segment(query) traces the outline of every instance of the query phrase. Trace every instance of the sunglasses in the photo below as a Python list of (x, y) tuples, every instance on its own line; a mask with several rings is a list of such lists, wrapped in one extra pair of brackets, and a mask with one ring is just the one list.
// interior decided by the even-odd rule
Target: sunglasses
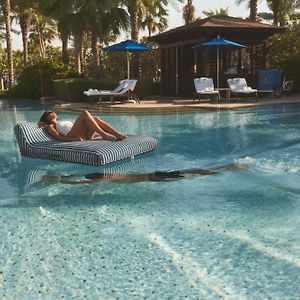
[(44, 114), (48, 116), (49, 115), (55, 112), (51, 110), (47, 110), (47, 112), (46, 110)]

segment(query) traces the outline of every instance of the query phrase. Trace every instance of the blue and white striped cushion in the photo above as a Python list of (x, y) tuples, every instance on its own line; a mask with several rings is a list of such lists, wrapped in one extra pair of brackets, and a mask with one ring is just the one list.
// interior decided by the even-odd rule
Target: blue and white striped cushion
[(23, 122), (15, 125), (15, 133), (19, 146), (21, 154), (24, 156), (46, 159), (55, 160), (93, 165), (103, 165), (120, 160), (128, 158), (154, 150), (157, 145), (157, 141), (155, 138), (147, 136), (132, 136), (120, 141), (107, 141), (103, 140), (83, 141), (63, 142), (56, 140), (49, 135), (45, 129), (38, 128), (35, 123)]

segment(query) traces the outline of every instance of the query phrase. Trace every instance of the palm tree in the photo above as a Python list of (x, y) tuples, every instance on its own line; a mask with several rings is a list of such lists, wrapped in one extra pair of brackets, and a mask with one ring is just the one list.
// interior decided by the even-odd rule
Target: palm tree
[[(165, 14), (166, 10), (162, 10), (158, 7), (163, 7), (168, 5), (168, 3), (174, 1), (174, 0), (163, 0), (159, 1), (155, 0), (121, 0), (121, 3), (126, 6), (128, 12), (130, 17), (131, 39), (137, 42), (138, 42), (139, 34), (140, 28), (141, 30), (141, 25), (142, 21), (147, 14), (149, 7), (157, 7), (159, 11), (163, 14)], [(182, 3), (185, 0), (176, 0)]]
[[(249, 19), (253, 21), (257, 21), (258, 19), (258, 0), (247, 0), (249, 2), (250, 14)], [(253, 45), (251, 45), (250, 50), (250, 65), (251, 75), (254, 75), (255, 69), (255, 63), (254, 59), (255, 55), (255, 46)], [(236, 0), (236, 2), (238, 5), (246, 1), (246, 0)]]
[(28, 45), (29, 39), (29, 34), (30, 30), (31, 22), (35, 9), (36, 4), (35, 6), (36, 1), (32, 0), (13, 0), (12, 3), (12, 9), (14, 12), (19, 22), (21, 28), (23, 47), (23, 56), (24, 64), (27, 65), (29, 61)]
[(87, 20), (90, 20), (86, 24), (85, 30), (90, 33), (91, 39), (91, 47), (93, 56), (92, 67), (93, 75), (97, 75), (99, 71), (99, 41), (102, 43), (107, 35), (115, 36), (119, 34), (121, 29), (127, 29), (128, 25), (128, 14), (123, 8), (119, 7), (119, 1), (115, 0), (91, 0), (82, 4), (80, 9), (81, 13), (87, 16)]
[(250, 20), (252, 20), (256, 21), (258, 18), (258, 0), (250, 0), (249, 7), (250, 5)]
[(144, 7), (144, 0), (125, 0), (125, 4), (127, 8), (130, 18), (131, 38), (132, 40), (137, 41), (138, 41), (139, 29), (139, 25), (138, 27), (139, 22), (138, 21), (139, 9), (143, 11)]
[(76, 73), (81, 73), (82, 62), (83, 58), (83, 39), (85, 36), (89, 37), (91, 42), (93, 71), (94, 75), (98, 74), (99, 68), (99, 41), (103, 42), (109, 34), (114, 37), (119, 34), (121, 29), (127, 29), (128, 19), (128, 14), (123, 8), (119, 7), (120, 0), (91, 0), (87, 1), (83, 0), (73, 0), (71, 12), (69, 15), (68, 20), (70, 25), (70, 29), (74, 37), (74, 64)]
[(239, 5), (244, 2), (246, 1), (249, 2), (250, 14), (249, 19), (255, 21), (258, 19), (258, 0), (236, 0), (236, 3)]
[(188, 24), (194, 21), (195, 19), (195, 8), (192, 2), (192, 0), (187, 0), (187, 4), (183, 7), (183, 18), (185, 22), (185, 24)]
[[(139, 38), (139, 33), (141, 26), (142, 21), (141, 21), (144, 17), (147, 10), (147, 7), (154, 3), (150, 0), (124, 0), (124, 3), (127, 8), (128, 14), (129, 12), (130, 25), (130, 29), (131, 39), (134, 41), (138, 42)], [(132, 56), (132, 72), (134, 77), (138, 78), (139, 76), (139, 54), (137, 54)], [(163, 0), (162, 3), (166, 1), (167, 0)]]
[(0, 44), (1, 46), (2, 42), (5, 38), (5, 31), (6, 30), (5, 23), (5, 17), (2, 15), (0, 15)]
[(153, 1), (151, 6), (148, 6), (148, 10), (146, 12), (145, 16), (140, 16), (140, 20), (139, 21), (141, 22), (140, 26), (143, 30), (147, 29), (149, 38), (153, 33), (157, 32), (161, 32), (166, 29), (168, 24), (167, 19), (167, 11), (165, 7), (162, 4), (160, 0), (156, 0), (154, 1)]
[(63, 64), (69, 64), (69, 49), (68, 45), (69, 39), (71, 33), (70, 22), (70, 17), (73, 12), (73, 0), (63, 0), (65, 1), (57, 0), (38, 0), (38, 8), (39, 12), (45, 16), (52, 18), (56, 21), (58, 30), (62, 44), (62, 56), (61, 56)]
[(6, 33), (7, 54), (8, 75), (8, 85), (10, 89), (13, 85), (14, 79), (14, 74), (13, 55), (12, 46), (11, 25), (11, 15), (10, 17), (11, 11), (11, 5), (10, 0), (1, 0), (1, 5), (3, 13), (5, 17)]
[(102, 43), (105, 40), (107, 35), (115, 36), (120, 33), (120, 29), (127, 29), (128, 19), (128, 14), (123, 8), (119, 7), (120, 0), (91, 0), (87, 1), (83, 0), (75, 0), (73, 8), (73, 13), (70, 19), (71, 21), (71, 29), (74, 35), (75, 68), (77, 72), (81, 73), (80, 67), (81, 59), (80, 55), (82, 52), (82, 38), (85, 33), (91, 38), (91, 46), (93, 57), (93, 72), (95, 76), (99, 70), (99, 39)]
[[(155, 6), (165, 6), (172, 0), (163, 0), (159, 1), (147, 0), (121, 0), (121, 1), (126, 7), (129, 14), (131, 32), (130, 30), (131, 35), (131, 39), (137, 42), (138, 42), (139, 36), (139, 32), (141, 28), (142, 21), (140, 20), (143, 20), (147, 13), (148, 7)], [(133, 59), (133, 67), (132, 69), (134, 77), (138, 77), (139, 70), (138, 61), (138, 56), (134, 56)], [(182, 0), (178, 0), (176, 1), (183, 2), (183, 0)]]
[(219, 9), (204, 11), (203, 10), (203, 14), (207, 16), (207, 17), (216, 16), (214, 15), (223, 16), (228, 16), (228, 7), (225, 9), (221, 8)]
[(55, 22), (52, 18), (45, 17), (37, 13), (35, 13), (32, 22), (32, 31), (30, 35), (31, 40), (37, 44), (39, 49), (39, 53), (41, 58), (45, 58), (46, 56), (46, 49), (47, 43), (50, 43), (57, 35), (57, 27)]
[(272, 12), (273, 10), (273, 23), (274, 25), (278, 25), (279, 21), (279, 9), (281, 0), (274, 0), (270, 1), (267, 1), (268, 5), (271, 10)]
[(297, 7), (298, 7), (297, 3), (293, 0), (267, 0), (267, 3), (268, 7), (272, 12), (272, 14), (264, 13), (262, 15), (263, 18), (269, 19), (273, 19), (273, 24), (276, 25), (285, 26), (288, 20), (295, 15)]

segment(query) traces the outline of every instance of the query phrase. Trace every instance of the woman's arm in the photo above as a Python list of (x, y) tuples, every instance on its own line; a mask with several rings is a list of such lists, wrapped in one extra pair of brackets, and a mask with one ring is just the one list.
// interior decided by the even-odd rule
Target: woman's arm
[(83, 141), (83, 139), (79, 137), (68, 137), (61, 134), (57, 131), (53, 125), (49, 125), (48, 127), (47, 125), (47, 130), (50, 135), (54, 138), (60, 141)]

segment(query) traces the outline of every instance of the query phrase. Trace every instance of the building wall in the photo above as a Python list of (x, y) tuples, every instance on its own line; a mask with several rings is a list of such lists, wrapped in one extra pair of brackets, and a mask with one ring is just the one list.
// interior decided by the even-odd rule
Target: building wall
[(176, 96), (176, 58), (175, 47), (171, 47), (167, 48), (162, 48), (161, 51), (161, 92), (162, 96)]
[[(194, 50), (191, 45), (185, 45), (181, 46), (174, 46), (161, 48), (161, 95), (166, 96), (192, 97), (195, 91), (193, 81), (194, 77), (209, 77), (213, 78), (215, 86), (217, 85), (217, 66), (216, 51), (206, 51)], [(232, 52), (220, 52), (220, 59), (219, 64), (220, 66), (219, 87), (227, 87), (227, 79), (234, 77), (245, 77), (252, 86), (257, 86), (257, 78), (258, 70), (269, 67), (267, 57), (267, 46), (264, 44), (254, 46), (254, 59), (251, 65), (250, 56), (250, 49)], [(233, 66), (235, 64), (238, 74), (224, 74), (224, 72)], [(242, 55), (244, 58), (244, 63), (241, 59)]]

